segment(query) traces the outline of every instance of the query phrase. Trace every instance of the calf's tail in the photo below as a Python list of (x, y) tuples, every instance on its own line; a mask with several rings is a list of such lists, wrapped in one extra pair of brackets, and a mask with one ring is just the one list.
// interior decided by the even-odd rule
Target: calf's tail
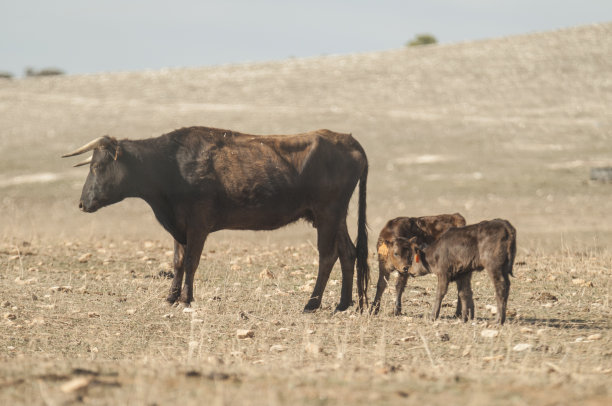
[(359, 308), (363, 311), (365, 303), (366, 308), (368, 305), (367, 291), (370, 278), (370, 271), (368, 263), (368, 234), (366, 218), (366, 189), (368, 170), (367, 162), (361, 176), (359, 182), (358, 215), (358, 231), (356, 244), (357, 280), (359, 303)]

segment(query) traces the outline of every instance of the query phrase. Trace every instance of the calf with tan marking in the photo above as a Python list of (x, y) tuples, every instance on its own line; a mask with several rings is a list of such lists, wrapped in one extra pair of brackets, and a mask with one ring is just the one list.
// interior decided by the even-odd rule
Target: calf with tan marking
[[(398, 276), (396, 286), (396, 294), (395, 315), (401, 315), (401, 298), (406, 285), (408, 275), (400, 259), (402, 243), (413, 237), (417, 237), (427, 243), (431, 243), (447, 230), (452, 227), (465, 226), (466, 222), (462, 215), (457, 213), (432, 216), (414, 217), (399, 217), (388, 221), (384, 228), (380, 232), (377, 244), (379, 267), (379, 276), (376, 295), (370, 311), (377, 314), (380, 308), (380, 301), (383, 293), (387, 286), (390, 275), (393, 271), (398, 271)], [(458, 301), (457, 310), (457, 315), (461, 315), (460, 301)]]

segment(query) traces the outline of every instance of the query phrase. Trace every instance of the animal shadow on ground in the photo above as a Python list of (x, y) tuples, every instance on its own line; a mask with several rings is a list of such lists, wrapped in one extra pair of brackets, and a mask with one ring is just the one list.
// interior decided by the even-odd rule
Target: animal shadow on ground
[[(545, 326), (551, 328), (567, 330), (571, 329), (584, 330), (582, 329), (599, 330), (609, 330), (611, 325), (610, 321), (602, 319), (598, 320), (588, 320), (572, 318), (573, 319), (545, 318), (522, 318), (508, 317), (508, 323), (512, 325), (516, 325)], [(479, 323), (494, 323), (494, 319), (486, 317), (480, 317), (476, 316), (472, 322)], [(451, 322), (461, 320), (453, 315), (439, 316), (439, 321), (444, 321)], [(412, 315), (413, 318), (423, 320), (421, 321), (431, 323), (428, 314)], [(467, 325), (472, 323), (461, 323)], [(402, 315), (407, 315), (403, 313)]]
[(580, 330), (584, 329), (601, 330), (609, 330), (611, 325), (610, 321), (602, 319), (598, 320), (570, 319), (548, 318), (522, 318), (520, 319), (510, 318), (510, 321), (515, 324), (532, 325), (543, 325), (551, 328), (564, 329), (576, 329)]

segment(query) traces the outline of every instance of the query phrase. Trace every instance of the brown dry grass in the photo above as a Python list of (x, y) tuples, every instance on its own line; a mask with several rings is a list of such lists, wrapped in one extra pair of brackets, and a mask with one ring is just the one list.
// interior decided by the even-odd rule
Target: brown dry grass
[[(587, 182), (589, 165), (610, 165), (612, 117), (607, 110), (612, 103), (612, 24), (605, 24), (548, 33), (462, 44), (250, 65), (6, 81), (0, 83), (0, 302), (0, 404), (336, 404), (609, 404), (612, 349), (610, 342), (612, 239), (610, 185)], [(474, 277), (477, 322), (464, 324), (451, 319), (454, 291), (448, 293), (440, 322), (432, 324), (421, 318), (431, 304), (434, 280), (429, 277), (411, 280), (404, 298), (405, 317), (391, 317), (393, 291), (385, 292), (382, 315), (331, 314), (339, 294), (339, 269), (334, 270), (320, 312), (306, 316), (300, 312), (310, 293), (317, 266), (313, 230), (302, 224), (269, 233), (221, 232), (209, 238), (197, 277), (193, 313), (162, 304), (170, 282), (159, 273), (169, 269), (171, 242), (142, 202), (127, 201), (92, 215), (80, 214), (75, 206), (86, 171), (70, 168), (57, 156), (101, 134), (135, 138), (157, 135), (177, 127), (196, 123), (256, 133), (291, 133), (325, 127), (353, 133), (365, 147), (370, 161), (368, 217), (374, 235), (389, 217), (460, 211), (471, 222), (493, 217), (507, 217), (519, 231), (519, 250), (510, 294), (510, 322), (501, 329), (488, 324), (493, 318), (486, 306), (494, 303), (492, 287), (484, 274)], [(237, 339), (237, 329), (252, 329), (253, 338)], [(499, 330), (495, 338), (480, 336), (485, 329)], [(513, 350), (518, 343), (530, 345), (523, 351)], [(348, 222), (354, 231), (354, 206)]]

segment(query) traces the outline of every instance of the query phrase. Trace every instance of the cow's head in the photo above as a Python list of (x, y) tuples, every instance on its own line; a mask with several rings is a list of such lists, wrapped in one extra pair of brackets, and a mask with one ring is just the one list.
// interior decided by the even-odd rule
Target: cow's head
[(68, 157), (84, 153), (89, 151), (93, 151), (93, 155), (87, 159), (75, 165), (75, 167), (90, 164), (90, 170), (82, 191), (79, 208), (85, 212), (94, 212), (103, 207), (120, 201), (125, 197), (122, 191), (127, 175), (127, 169), (121, 159), (122, 151), (118, 141), (114, 138), (108, 136), (104, 136), (94, 140), (78, 149), (68, 154), (63, 155), (62, 157)]
[(396, 237), (392, 245), (392, 261), (396, 269), (411, 276), (420, 276), (430, 273), (426, 266), (424, 266), (425, 256), (423, 250), (423, 246), (419, 241), (417, 237), (408, 238)]

